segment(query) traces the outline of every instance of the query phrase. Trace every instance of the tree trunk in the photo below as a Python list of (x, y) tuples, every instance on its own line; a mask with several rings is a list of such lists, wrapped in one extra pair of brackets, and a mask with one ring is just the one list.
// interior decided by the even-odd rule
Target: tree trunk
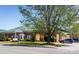
[(47, 43), (50, 44), (52, 38), (50, 37), (52, 36), (50, 31), (47, 35)]

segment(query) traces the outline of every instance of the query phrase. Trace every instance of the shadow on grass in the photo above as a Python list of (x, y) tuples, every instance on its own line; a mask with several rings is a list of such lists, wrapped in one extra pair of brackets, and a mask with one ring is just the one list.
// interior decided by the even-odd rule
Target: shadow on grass
[(46, 46), (42, 46), (32, 45), (19, 45), (7, 44), (3, 44), (3, 46), (12, 46), (10, 47), (15, 46), (26, 47), (31, 47), (42, 48), (52, 48), (57, 49), (57, 48), (53, 46), (51, 47)]

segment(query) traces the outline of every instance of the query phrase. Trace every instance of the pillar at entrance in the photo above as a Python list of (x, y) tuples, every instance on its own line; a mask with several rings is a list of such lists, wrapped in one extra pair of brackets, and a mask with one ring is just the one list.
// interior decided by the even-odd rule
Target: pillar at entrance
[(35, 39), (35, 41), (39, 42), (40, 40), (40, 34), (36, 34)]
[(60, 36), (58, 35), (60, 34), (56, 34), (56, 42), (60, 43), (59, 42)]
[(44, 41), (44, 35), (41, 34), (40, 36), (40, 40), (43, 41)]
[(66, 39), (69, 39), (70, 37), (71, 36), (67, 34), (66, 37)]

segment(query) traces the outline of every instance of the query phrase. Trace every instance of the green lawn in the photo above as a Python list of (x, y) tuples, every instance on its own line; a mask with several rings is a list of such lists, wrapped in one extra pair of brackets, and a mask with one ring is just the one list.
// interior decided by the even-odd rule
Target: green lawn
[[(23, 41), (15, 42), (7, 41), (3, 41), (5, 42), (0, 42), (0, 44), (4, 44), (8, 45), (6, 44), (11, 45), (16, 45), (19, 46), (17, 45), (22, 46), (43, 46), (48, 45), (47, 42), (33, 42)], [(60, 43), (52, 42), (51, 41), (50, 46), (54, 46), (58, 47), (67, 46), (65, 45)]]

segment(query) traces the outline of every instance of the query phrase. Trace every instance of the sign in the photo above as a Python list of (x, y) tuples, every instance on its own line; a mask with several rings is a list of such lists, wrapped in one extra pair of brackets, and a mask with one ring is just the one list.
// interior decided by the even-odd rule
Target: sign
[(18, 38), (13, 38), (13, 41), (18, 41)]

